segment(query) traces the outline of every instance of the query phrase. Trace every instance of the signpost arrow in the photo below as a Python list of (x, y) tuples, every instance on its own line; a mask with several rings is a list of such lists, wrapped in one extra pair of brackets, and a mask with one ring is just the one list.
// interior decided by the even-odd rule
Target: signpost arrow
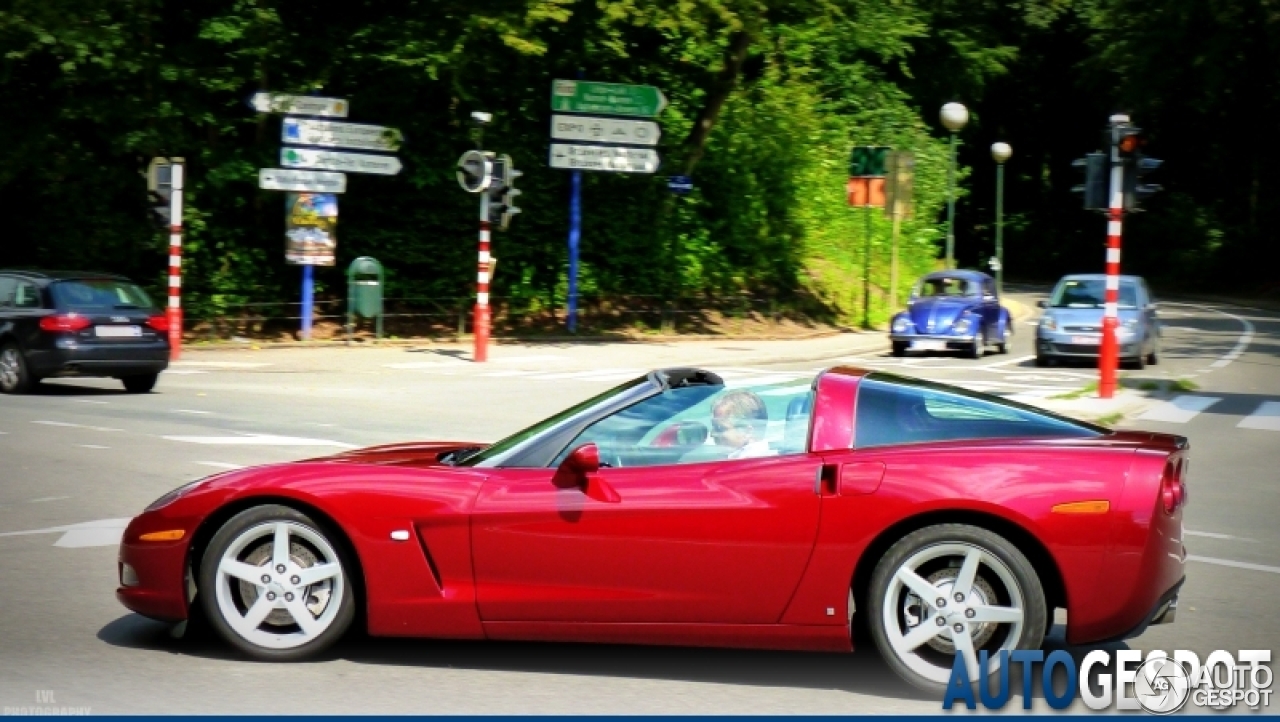
[(344, 99), (278, 94), (263, 91), (255, 93), (248, 100), (249, 106), (258, 112), (269, 113), (288, 113), (306, 115), (343, 118), (347, 117), (350, 103)]
[(551, 147), (550, 167), (557, 168), (614, 172), (653, 173), (658, 170), (660, 159), (656, 151), (648, 148), (634, 148), (606, 146), (581, 145), (553, 143)]
[(282, 124), (282, 142), (293, 144), (381, 151), (396, 151), (403, 141), (403, 136), (397, 129), (380, 126), (286, 117)]
[(344, 193), (346, 189), (346, 174), (330, 172), (263, 168), (259, 172), (260, 188), (268, 190), (326, 193)]
[(599, 113), (603, 114), (645, 117), (656, 117), (667, 105), (667, 100), (658, 88), (646, 85), (634, 85), (558, 79), (553, 81), (551, 104), (553, 111), (576, 113)]
[(561, 115), (552, 115), (552, 139), (582, 141), (590, 141), (653, 146), (657, 144), (661, 135), (659, 125), (652, 121)]
[(386, 175), (397, 175), (402, 169), (402, 163), (397, 157), (332, 151), (325, 151), (288, 147), (282, 147), (280, 155), (280, 164), (287, 168), (301, 168)]

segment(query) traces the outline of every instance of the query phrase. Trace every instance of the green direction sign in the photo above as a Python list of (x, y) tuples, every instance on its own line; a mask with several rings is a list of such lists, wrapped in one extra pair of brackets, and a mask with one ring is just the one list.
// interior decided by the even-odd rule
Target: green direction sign
[(633, 85), (557, 79), (553, 81), (551, 107), (553, 111), (576, 113), (598, 113), (612, 115), (655, 117), (667, 106), (667, 99), (657, 87), (643, 85)]
[(886, 175), (887, 157), (891, 148), (880, 146), (858, 146), (853, 148), (850, 161), (849, 177), (882, 177)]

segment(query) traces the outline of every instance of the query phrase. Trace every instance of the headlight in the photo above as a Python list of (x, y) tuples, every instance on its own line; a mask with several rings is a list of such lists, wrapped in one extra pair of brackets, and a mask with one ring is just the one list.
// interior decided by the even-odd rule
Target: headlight
[(904, 333), (910, 329), (912, 325), (908, 319), (904, 317), (897, 317), (892, 324), (892, 331), (895, 333)]
[(1051, 331), (1057, 330), (1056, 318), (1051, 315), (1044, 315), (1040, 322), (1040, 326), (1045, 329)]
[(145, 512), (153, 511), (161, 508), (175, 501), (184, 495), (196, 486), (212, 477), (205, 477), (191, 482), (175, 489), (167, 493), (146, 507)]
[(1139, 324), (1139, 318), (1131, 318), (1123, 322), (1123, 327), (1131, 330), (1136, 329)]
[(956, 321), (953, 327), (954, 331), (961, 334), (968, 333), (973, 325), (973, 319), (967, 317), (963, 317)]

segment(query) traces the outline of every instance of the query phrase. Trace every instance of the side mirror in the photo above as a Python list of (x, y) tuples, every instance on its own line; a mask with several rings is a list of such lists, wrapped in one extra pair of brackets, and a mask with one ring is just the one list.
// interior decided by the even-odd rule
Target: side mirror
[(1040, 300), (1036, 303), (1038, 307), (1043, 309), (1048, 308), (1048, 301), (1046, 300)]
[(552, 483), (558, 488), (567, 489), (578, 488), (589, 498), (608, 503), (616, 503), (622, 500), (614, 489), (598, 476), (600, 466), (598, 446), (594, 443), (587, 443), (573, 450), (561, 463), (552, 478)]
[(1156, 311), (1158, 307), (1156, 303), (1155, 302), (1151, 302), (1146, 305), (1146, 310), (1152, 311)]

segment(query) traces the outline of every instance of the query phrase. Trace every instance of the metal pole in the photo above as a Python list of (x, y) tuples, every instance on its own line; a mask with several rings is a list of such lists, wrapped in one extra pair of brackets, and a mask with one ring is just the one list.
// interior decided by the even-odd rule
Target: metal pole
[(571, 179), (570, 228), (568, 240), (569, 262), (567, 322), (567, 328), (570, 333), (576, 333), (577, 317), (577, 284), (581, 219), (581, 171), (573, 171)]
[(181, 305), (181, 263), (183, 232), (183, 210), (184, 164), (175, 162), (171, 168), (170, 227), (170, 251), (169, 290), (167, 314), (168, 328), (168, 337), (170, 345), (170, 359), (175, 361), (179, 358), (181, 350), (183, 322), (183, 313)]
[(957, 143), (956, 132), (952, 131), (950, 142), (950, 161), (948, 167), (948, 213), (946, 243), (946, 270), (954, 269), (954, 227), (955, 205), (955, 187)]
[(997, 163), (997, 170), (996, 228), (996, 246), (995, 250), (997, 259), (996, 278), (997, 295), (1003, 297), (1002, 281), (1003, 277), (1003, 206), (1004, 184), (1004, 163)]
[(490, 204), (488, 191), (481, 193), (477, 288), (476, 302), (473, 315), (474, 347), (473, 356), (475, 362), (486, 362), (490, 325), (489, 288), (490, 238), (490, 224), (489, 220)]
[(309, 341), (311, 337), (312, 325), (312, 314), (314, 287), (313, 265), (308, 264), (303, 266), (301, 301), (301, 337), (303, 341)]
[(1118, 325), (1118, 301), (1123, 209), (1123, 191), (1124, 169), (1119, 156), (1119, 149), (1114, 140), (1114, 129), (1117, 125), (1128, 122), (1127, 116), (1112, 116), (1111, 123), (1113, 133), (1111, 141), (1111, 168), (1106, 263), (1106, 282), (1104, 304), (1103, 333), (1099, 358), (1099, 398), (1113, 398), (1117, 383), (1118, 353), (1116, 334)]
[(890, 292), (890, 316), (898, 307), (897, 303), (898, 285), (898, 245), (901, 221), (900, 203), (895, 199), (891, 210), (892, 214), (891, 249)]

